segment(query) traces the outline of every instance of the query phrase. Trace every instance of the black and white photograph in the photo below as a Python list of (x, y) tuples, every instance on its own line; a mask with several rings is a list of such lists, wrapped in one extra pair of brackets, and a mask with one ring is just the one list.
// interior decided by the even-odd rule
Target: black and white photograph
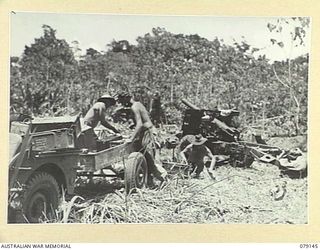
[(234, 16), (93, 14), (11, 11), (10, 16), (10, 60), (9, 147), (7, 224), (54, 223), (117, 224), (308, 224), (308, 147), (308, 90), (311, 35), (311, 18), (307, 16)]

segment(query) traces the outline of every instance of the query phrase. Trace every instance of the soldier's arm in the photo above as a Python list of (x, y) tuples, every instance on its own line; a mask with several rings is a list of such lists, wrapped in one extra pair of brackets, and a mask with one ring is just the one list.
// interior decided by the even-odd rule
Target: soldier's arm
[(119, 131), (107, 121), (106, 122), (105, 115), (106, 115), (105, 111), (101, 109), (99, 115), (100, 121), (102, 125), (108, 129), (109, 129), (116, 133), (119, 133)]
[(212, 173), (214, 168), (216, 164), (217, 159), (216, 158), (212, 153), (210, 149), (207, 147), (206, 147), (208, 154), (208, 155), (211, 159), (211, 163), (209, 168), (208, 171), (210, 173)]
[(180, 153), (181, 158), (182, 156), (183, 161), (187, 163), (187, 159), (185, 153), (191, 150), (192, 144), (189, 145), (183, 149)]
[(212, 160), (214, 157), (211, 151), (207, 146), (206, 148), (208, 157), (209, 156)]
[(100, 122), (102, 123), (101, 124), (108, 129), (109, 129), (116, 133), (119, 133), (119, 131), (113, 126), (111, 124), (105, 120), (104, 120)]
[(149, 112), (153, 111), (152, 110), (154, 100), (152, 99), (151, 99)]

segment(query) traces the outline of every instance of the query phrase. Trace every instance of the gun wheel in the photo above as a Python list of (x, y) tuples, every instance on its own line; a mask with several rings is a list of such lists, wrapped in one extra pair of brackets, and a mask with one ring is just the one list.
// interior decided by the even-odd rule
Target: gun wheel
[(37, 174), (31, 178), (27, 185), (27, 189), (24, 195), (23, 204), (23, 213), (28, 222), (33, 223), (38, 223), (44, 220), (53, 218), (55, 213), (55, 209), (57, 209), (59, 202), (59, 187), (57, 182), (54, 177), (47, 173), (43, 172)]

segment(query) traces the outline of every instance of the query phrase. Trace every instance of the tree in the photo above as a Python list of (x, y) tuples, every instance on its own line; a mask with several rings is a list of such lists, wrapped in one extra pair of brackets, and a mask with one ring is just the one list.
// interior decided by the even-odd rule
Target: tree
[[(86, 49), (86, 55), (80, 55), (79, 42), (73, 42), (71, 49), (66, 41), (56, 37), (56, 31), (48, 26), (43, 26), (44, 34), (29, 47), (27, 46), (22, 58), (11, 58), (11, 94), (10, 98), (12, 107), (17, 110), (21, 107), (29, 107), (34, 114), (42, 114), (55, 105), (85, 112), (100, 95), (108, 91), (111, 95), (124, 90), (131, 91), (135, 90), (139, 92), (142, 98), (142, 102), (148, 107), (153, 90), (159, 92), (167, 115), (167, 121), (177, 123), (182, 121), (181, 115), (184, 108), (179, 99), (185, 97), (201, 108), (213, 109), (216, 105), (221, 108), (239, 108), (243, 128), (258, 120), (287, 114), (295, 99), (281, 81), (289, 85), (299, 104), (299, 125), (306, 124), (307, 104), (308, 56), (302, 56), (290, 60), (290, 73), (291, 85), (288, 84), (288, 61), (270, 63), (265, 56), (254, 57), (254, 53), (258, 50), (244, 41), (236, 42), (231, 46), (216, 38), (211, 41), (197, 35), (174, 34), (162, 28), (154, 28), (151, 32), (137, 38), (137, 45), (130, 45), (124, 40), (111, 42), (107, 51), (98, 51), (93, 48)], [(298, 47), (304, 37), (302, 29), (298, 35), (291, 37), (299, 41)], [(282, 49), (282, 43), (274, 41), (274, 45)], [(269, 26), (274, 33), (276, 28)], [(77, 60), (73, 59), (76, 53)]]
[[(296, 134), (300, 134), (301, 108), (301, 103), (307, 100), (307, 79), (301, 79), (300, 74), (296, 71), (301, 71), (301, 67), (304, 67), (300, 63), (292, 58), (292, 54), (294, 50), (303, 46), (306, 46), (306, 40), (309, 29), (310, 19), (306, 17), (293, 17), (291, 18), (280, 18), (274, 23), (269, 23), (267, 26), (270, 32), (273, 36), (270, 41), (275, 46), (280, 47), (285, 54), (286, 60), (285, 64), (278, 63), (274, 63), (273, 68), (273, 72), (277, 82), (289, 91), (290, 98), (290, 108), (293, 104), (295, 108), (294, 112), (289, 108), (294, 114), (295, 118)], [(285, 38), (289, 37), (289, 42), (286, 43)], [(279, 72), (279, 67), (284, 71)], [(306, 61), (308, 57), (306, 54)]]
[(30, 109), (32, 114), (40, 114), (52, 109), (53, 106), (62, 106), (67, 107), (69, 103), (70, 88), (75, 80), (75, 70), (74, 66), (76, 63), (71, 49), (65, 40), (56, 38), (56, 31), (46, 24), (42, 26), (44, 34), (39, 38), (35, 39), (34, 43), (29, 46), (25, 46), (25, 50), (19, 63), (20, 67), (19, 73), (21, 79), (17, 82), (12, 82), (12, 93), (16, 93), (20, 97), (19, 100), (13, 96), (13, 102), (20, 101), (24, 101), (19, 105), (31, 108)]

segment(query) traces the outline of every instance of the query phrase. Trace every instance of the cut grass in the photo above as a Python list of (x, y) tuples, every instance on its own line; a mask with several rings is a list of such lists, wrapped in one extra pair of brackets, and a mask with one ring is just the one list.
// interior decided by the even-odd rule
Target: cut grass
[[(181, 174), (170, 173), (168, 182), (164, 184), (160, 188), (152, 190), (148, 189), (138, 190), (126, 197), (122, 183), (102, 180), (97, 184), (89, 186), (80, 186), (77, 190), (77, 196), (68, 201), (64, 201), (57, 212), (57, 218), (55, 222), (62, 223), (231, 223), (278, 224), (307, 224), (307, 178), (299, 179), (292, 179), (280, 176), (280, 170), (273, 165), (254, 162), (250, 168), (245, 169), (232, 167), (228, 165), (222, 166), (215, 170), (216, 181), (208, 178), (198, 179), (183, 178)], [(284, 196), (276, 199), (273, 190), (279, 186), (285, 186)], [(171, 155), (169, 151), (162, 151), (163, 156)]]

